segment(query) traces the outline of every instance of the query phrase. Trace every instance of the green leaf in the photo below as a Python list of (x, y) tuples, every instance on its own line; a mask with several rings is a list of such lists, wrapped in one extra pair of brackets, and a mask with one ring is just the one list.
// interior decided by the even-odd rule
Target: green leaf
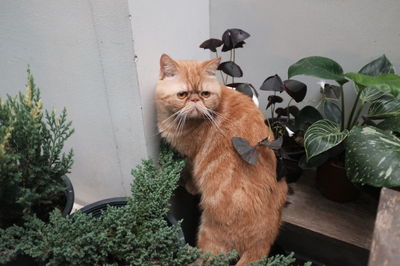
[(394, 99), (382, 99), (378, 100), (371, 104), (371, 105), (368, 111), (368, 118), (375, 119), (382, 119), (395, 116), (399, 116), (400, 114), (400, 99), (396, 98), (392, 98)]
[(305, 131), (311, 125), (315, 122), (324, 118), (322, 116), (320, 113), (317, 109), (312, 106), (307, 106), (303, 107), (299, 112), (295, 118), (295, 129)]
[(360, 99), (363, 103), (372, 102), (378, 99), (385, 94), (385, 92), (376, 88), (365, 88), (361, 91), (360, 98)]
[(355, 126), (350, 132), (347, 140), (346, 157), (346, 169), (349, 179), (353, 182), (367, 184), (378, 187), (389, 187), (400, 186), (400, 162), (400, 140), (392, 134), (370, 126), (365, 127)]
[(308, 128), (305, 134), (304, 145), (306, 152), (307, 158), (308, 160), (319, 154), (332, 148), (336, 146), (342, 142), (346, 137), (348, 133), (347, 129), (341, 132), (339, 124), (332, 122), (328, 120), (324, 119), (316, 122)]
[(373, 76), (379, 76), (385, 74), (395, 74), (394, 69), (392, 64), (387, 58), (384, 54), (382, 56), (372, 61), (360, 69), (359, 73), (366, 75)]
[(288, 77), (289, 79), (294, 76), (299, 75), (306, 75), (329, 80), (334, 80), (340, 84), (343, 84), (347, 82), (344, 75), (342, 67), (337, 63), (331, 59), (325, 57), (315, 56), (310, 56), (312, 57), (307, 57), (300, 60), (294, 64), (289, 67), (288, 72)]
[(395, 116), (386, 119), (380, 123), (379, 124), (377, 127), (383, 130), (387, 130), (400, 133), (400, 116)]
[(400, 76), (395, 74), (386, 74), (375, 77), (357, 73), (352, 72), (344, 74), (346, 77), (352, 80), (358, 85), (360, 85), (364, 87), (375, 88), (382, 91), (386, 93), (390, 93), (395, 96), (397, 96), (399, 92), (400, 86)]
[(342, 113), (340, 108), (336, 102), (336, 101), (328, 99), (325, 99), (324, 102), (324, 111), (325, 117), (329, 120), (338, 124), (341, 124), (341, 113)]

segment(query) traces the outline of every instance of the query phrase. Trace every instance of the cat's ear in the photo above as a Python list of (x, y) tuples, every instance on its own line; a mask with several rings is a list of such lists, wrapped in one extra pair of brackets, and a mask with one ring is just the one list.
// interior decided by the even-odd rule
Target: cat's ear
[(207, 61), (204, 62), (204, 68), (207, 74), (211, 75), (215, 75), (216, 72), (221, 60), (221, 58), (217, 58)]
[(177, 64), (173, 59), (166, 54), (162, 54), (161, 58), (160, 59), (160, 79), (164, 79), (166, 77), (171, 77), (176, 75), (178, 71)]

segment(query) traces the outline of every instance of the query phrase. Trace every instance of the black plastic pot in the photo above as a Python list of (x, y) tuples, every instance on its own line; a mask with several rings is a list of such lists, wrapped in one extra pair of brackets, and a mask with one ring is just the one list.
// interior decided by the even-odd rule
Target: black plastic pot
[(61, 177), (64, 182), (66, 186), (66, 189), (64, 193), (66, 198), (66, 201), (65, 206), (62, 212), (62, 215), (65, 217), (71, 213), (73, 206), (75, 198), (74, 195), (74, 191), (73, 186), (69, 178), (65, 175)]
[[(62, 216), (66, 217), (66, 216), (70, 214), (72, 210), (74, 202), (74, 191), (72, 183), (69, 178), (65, 175), (61, 177), (61, 178), (64, 183), (66, 187), (66, 189), (64, 193), (65, 199), (65, 205), (63, 209), (62, 210)], [(40, 266), (45, 265), (44, 263), (40, 263), (35, 261), (34, 259), (27, 255), (19, 255), (12, 261), (5, 264), (7, 266)]]
[(360, 194), (360, 190), (355, 187), (351, 181), (347, 178), (345, 168), (331, 161), (328, 161), (318, 168), (317, 167), (316, 185), (321, 194), (330, 200), (343, 203), (353, 201), (358, 198)]

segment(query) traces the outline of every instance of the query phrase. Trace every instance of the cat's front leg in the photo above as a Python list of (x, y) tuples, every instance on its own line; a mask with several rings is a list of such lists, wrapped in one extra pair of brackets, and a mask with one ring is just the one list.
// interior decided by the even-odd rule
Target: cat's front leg
[(189, 161), (187, 161), (185, 167), (182, 171), (181, 173), (181, 177), (178, 184), (185, 188), (186, 191), (191, 194), (194, 195), (200, 194), (200, 192), (197, 186), (194, 181), (192, 173), (193, 166), (192, 165)]

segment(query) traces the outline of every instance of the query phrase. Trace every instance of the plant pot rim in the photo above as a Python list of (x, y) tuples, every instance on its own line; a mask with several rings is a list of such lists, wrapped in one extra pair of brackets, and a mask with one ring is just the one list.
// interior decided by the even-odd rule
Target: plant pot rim
[(60, 177), (64, 183), (66, 187), (65, 191), (64, 193), (66, 198), (66, 202), (63, 210), (62, 211), (62, 216), (66, 217), (68, 215), (71, 213), (74, 203), (74, 201), (75, 199), (73, 186), (71, 180), (65, 175), (64, 175)]

